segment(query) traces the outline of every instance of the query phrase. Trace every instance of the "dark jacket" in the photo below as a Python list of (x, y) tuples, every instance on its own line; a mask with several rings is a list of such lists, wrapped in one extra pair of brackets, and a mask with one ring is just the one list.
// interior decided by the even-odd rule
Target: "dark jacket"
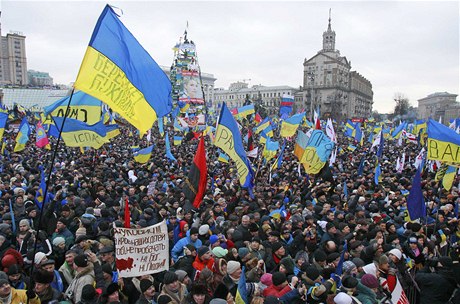
[(448, 301), (452, 295), (457, 285), (455, 279), (452, 269), (448, 269), (443, 267), (436, 269), (436, 273), (431, 273), (427, 267), (421, 270), (416, 274), (415, 279), (418, 284), (420, 288), (420, 304), (443, 304), (448, 303)]

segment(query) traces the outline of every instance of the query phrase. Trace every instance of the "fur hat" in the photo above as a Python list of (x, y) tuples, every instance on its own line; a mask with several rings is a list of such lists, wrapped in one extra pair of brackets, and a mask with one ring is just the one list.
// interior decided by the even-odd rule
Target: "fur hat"
[(199, 284), (192, 284), (192, 286), (190, 292), (193, 295), (206, 295), (208, 292), (206, 286), (203, 284), (197, 283)]
[(35, 282), (38, 283), (45, 284), (49, 284), (53, 281), (54, 277), (54, 273), (44, 270), (39, 269), (34, 273), (33, 277)]
[(151, 286), (154, 286), (154, 284), (151, 280), (147, 279), (142, 279), (140, 282), (140, 288), (142, 293), (143, 293), (148, 290)]

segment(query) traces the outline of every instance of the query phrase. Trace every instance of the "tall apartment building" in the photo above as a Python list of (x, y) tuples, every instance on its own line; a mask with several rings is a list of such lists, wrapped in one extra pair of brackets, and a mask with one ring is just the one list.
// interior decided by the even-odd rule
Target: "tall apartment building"
[(356, 71), (352, 71), (351, 62), (345, 56), (341, 56), (340, 51), (335, 49), (336, 37), (335, 31), (331, 29), (331, 19), (330, 16), (327, 30), (323, 34), (323, 48), (315, 55), (309, 59), (305, 59), (303, 64), (304, 68), (303, 85), (301, 92), (296, 94), (295, 102), (297, 108), (305, 108), (307, 112), (308, 117), (311, 117), (313, 110), (319, 107), (322, 118), (331, 117), (339, 121), (354, 117), (369, 117), (372, 112), (373, 96), (372, 85), (370, 81)]
[[(16, 85), (20, 86), (28, 84), (26, 51), (25, 44), (25, 36), (20, 32), (10, 32), (5, 36), (1, 36), (1, 21), (0, 24), (0, 35), (1, 39), (0, 54), (0, 84), (7, 85)], [(1, 11), (0, 16), (1, 18)]]

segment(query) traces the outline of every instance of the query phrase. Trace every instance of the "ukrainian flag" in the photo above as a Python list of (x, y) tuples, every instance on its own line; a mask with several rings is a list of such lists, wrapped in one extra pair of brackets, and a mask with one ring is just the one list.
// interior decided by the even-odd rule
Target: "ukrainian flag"
[(91, 125), (86, 124), (76, 119), (66, 118), (64, 126), (63, 123), (65, 118), (59, 117), (53, 117), (56, 126), (58, 130), (62, 129), (61, 136), (65, 143), (69, 147), (91, 147), (97, 149), (99, 149), (104, 143), (108, 143), (109, 141), (107, 137), (106, 127), (101, 120), (97, 124)]
[(243, 144), (241, 134), (236, 123), (236, 122), (231, 113), (228, 109), (225, 103), (223, 103), (217, 126), (214, 145), (220, 148), (235, 162), (242, 187), (248, 187), (252, 192), (253, 184), (253, 169), (246, 155)]
[(3, 137), (3, 136), (5, 129), (8, 118), (8, 113), (0, 112), (0, 141)]
[(243, 266), (241, 275), (238, 283), (237, 292), (235, 298), (235, 304), (248, 304), (248, 297), (246, 285), (245, 271), (245, 267)]
[(31, 128), (28, 122), (27, 121), (27, 116), (22, 119), (21, 125), (20, 123), (19, 131), (16, 138), (16, 144), (14, 148), (14, 152), (18, 152), (24, 150), (25, 146), (29, 139), (29, 136), (31, 132)]
[(377, 186), (381, 180), (381, 167), (377, 158), (376, 165), (374, 175), (374, 182)]
[(453, 130), (444, 125), (437, 122), (429, 118), (428, 127), (427, 158), (431, 160), (437, 160), (442, 162), (446, 162), (450, 165), (460, 166), (460, 135)]
[(181, 145), (183, 137), (178, 136), (174, 136), (173, 143), (175, 146), (180, 145)]
[(271, 141), (270, 139), (267, 139), (265, 146), (265, 148), (263, 152), (263, 156), (266, 158), (267, 162), (271, 160), (276, 154), (279, 148), (279, 142), (275, 141)]
[(273, 127), (271, 124), (263, 130), (261, 131), (264, 133), (268, 136), (271, 137), (273, 137)]
[(106, 127), (107, 139), (111, 139), (119, 135), (120, 134), (120, 130), (118, 124), (111, 124), (104, 126)]
[(99, 18), (91, 38), (76, 81), (74, 87), (104, 102), (144, 134), (150, 129), (158, 117), (162, 117), (171, 112), (172, 104), (171, 82), (158, 65), (122, 23), (111, 7), (107, 5)]
[(149, 161), (150, 158), (153, 150), (154, 145), (152, 145), (148, 147), (140, 150), (134, 153), (134, 160), (139, 163), (143, 164)]
[(36, 192), (35, 199), (35, 201), (38, 207), (41, 209), (41, 208), (44, 203), (46, 204), (45, 198), (45, 194), (46, 186), (44, 170), (42, 166), (40, 165), (39, 167), (41, 179), (40, 177), (40, 183), (39, 188)]
[(228, 156), (224, 153), (219, 153), (218, 160), (219, 161), (224, 163), (228, 163), (229, 161), (229, 156)]
[(267, 117), (255, 128), (254, 133), (257, 134), (264, 130), (265, 129), (270, 125), (270, 121), (269, 117)]
[(297, 134), (296, 143), (295, 141), (294, 150), (294, 155), (298, 158), (299, 162), (302, 158), (304, 152), (308, 144), (308, 140), (309, 140), (308, 136), (303, 131), (299, 131)]
[(237, 113), (235, 114), (234, 115), (235, 118), (242, 118), (247, 117), (247, 116), (255, 113), (255, 110), (254, 105), (251, 104), (251, 105), (244, 106), (237, 109)]
[(357, 147), (353, 145), (349, 144), (347, 148), (347, 149), (351, 151), (355, 151)]
[(280, 136), (283, 137), (291, 137), (294, 135), (305, 116), (305, 112), (302, 113), (294, 115), (287, 119), (282, 122), (281, 127)]
[(79, 120), (84, 122), (88, 124), (95, 124), (101, 120), (102, 110), (102, 102), (99, 100), (81, 91), (77, 91), (71, 96), (67, 96), (63, 98), (44, 108), (44, 112), (45, 116), (50, 115), (54, 117), (64, 117), (70, 99), (69, 109), (67, 113), (67, 117)]
[(392, 133), (391, 135), (394, 139), (398, 139), (401, 135), (403, 130), (405, 130), (407, 126), (407, 122), (404, 122), (402, 123), (397, 127), (395, 129)]
[(451, 189), (455, 178), (457, 174), (457, 168), (453, 166), (449, 166), (446, 171), (443, 178), (442, 183), (444, 188), (448, 191)]

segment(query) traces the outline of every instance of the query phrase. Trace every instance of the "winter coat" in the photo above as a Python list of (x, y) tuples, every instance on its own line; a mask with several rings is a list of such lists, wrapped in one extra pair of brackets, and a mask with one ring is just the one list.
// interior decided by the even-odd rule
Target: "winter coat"
[(183, 255), (184, 247), (189, 244), (190, 244), (194, 245), (196, 249), (200, 248), (202, 246), (202, 242), (198, 239), (194, 242), (191, 241), (190, 236), (190, 230), (186, 232), (186, 237), (179, 240), (175, 245), (171, 251), (171, 256), (174, 262), (177, 262), (178, 258)]
[(88, 265), (90, 266), (85, 267), (81, 272), (76, 274), (75, 278), (74, 278), (65, 292), (65, 298), (70, 300), (75, 303), (81, 300), (83, 286), (88, 285), (88, 284), (93, 285), (95, 281), (95, 277), (94, 272), (92, 265)]
[(420, 304), (440, 304), (447, 303), (454, 291), (456, 287), (456, 283), (453, 271), (450, 269), (443, 268), (437, 269), (437, 273), (430, 273), (428, 269), (424, 268), (416, 274), (415, 279), (421, 291), (420, 294)]
[(35, 298), (31, 299), (28, 300), (27, 293), (26, 295), (26, 290), (17, 290), (13, 288), (11, 288), (11, 303), (23, 303), (36, 304), (40, 304), (41, 302), (38, 296), (35, 296)]

